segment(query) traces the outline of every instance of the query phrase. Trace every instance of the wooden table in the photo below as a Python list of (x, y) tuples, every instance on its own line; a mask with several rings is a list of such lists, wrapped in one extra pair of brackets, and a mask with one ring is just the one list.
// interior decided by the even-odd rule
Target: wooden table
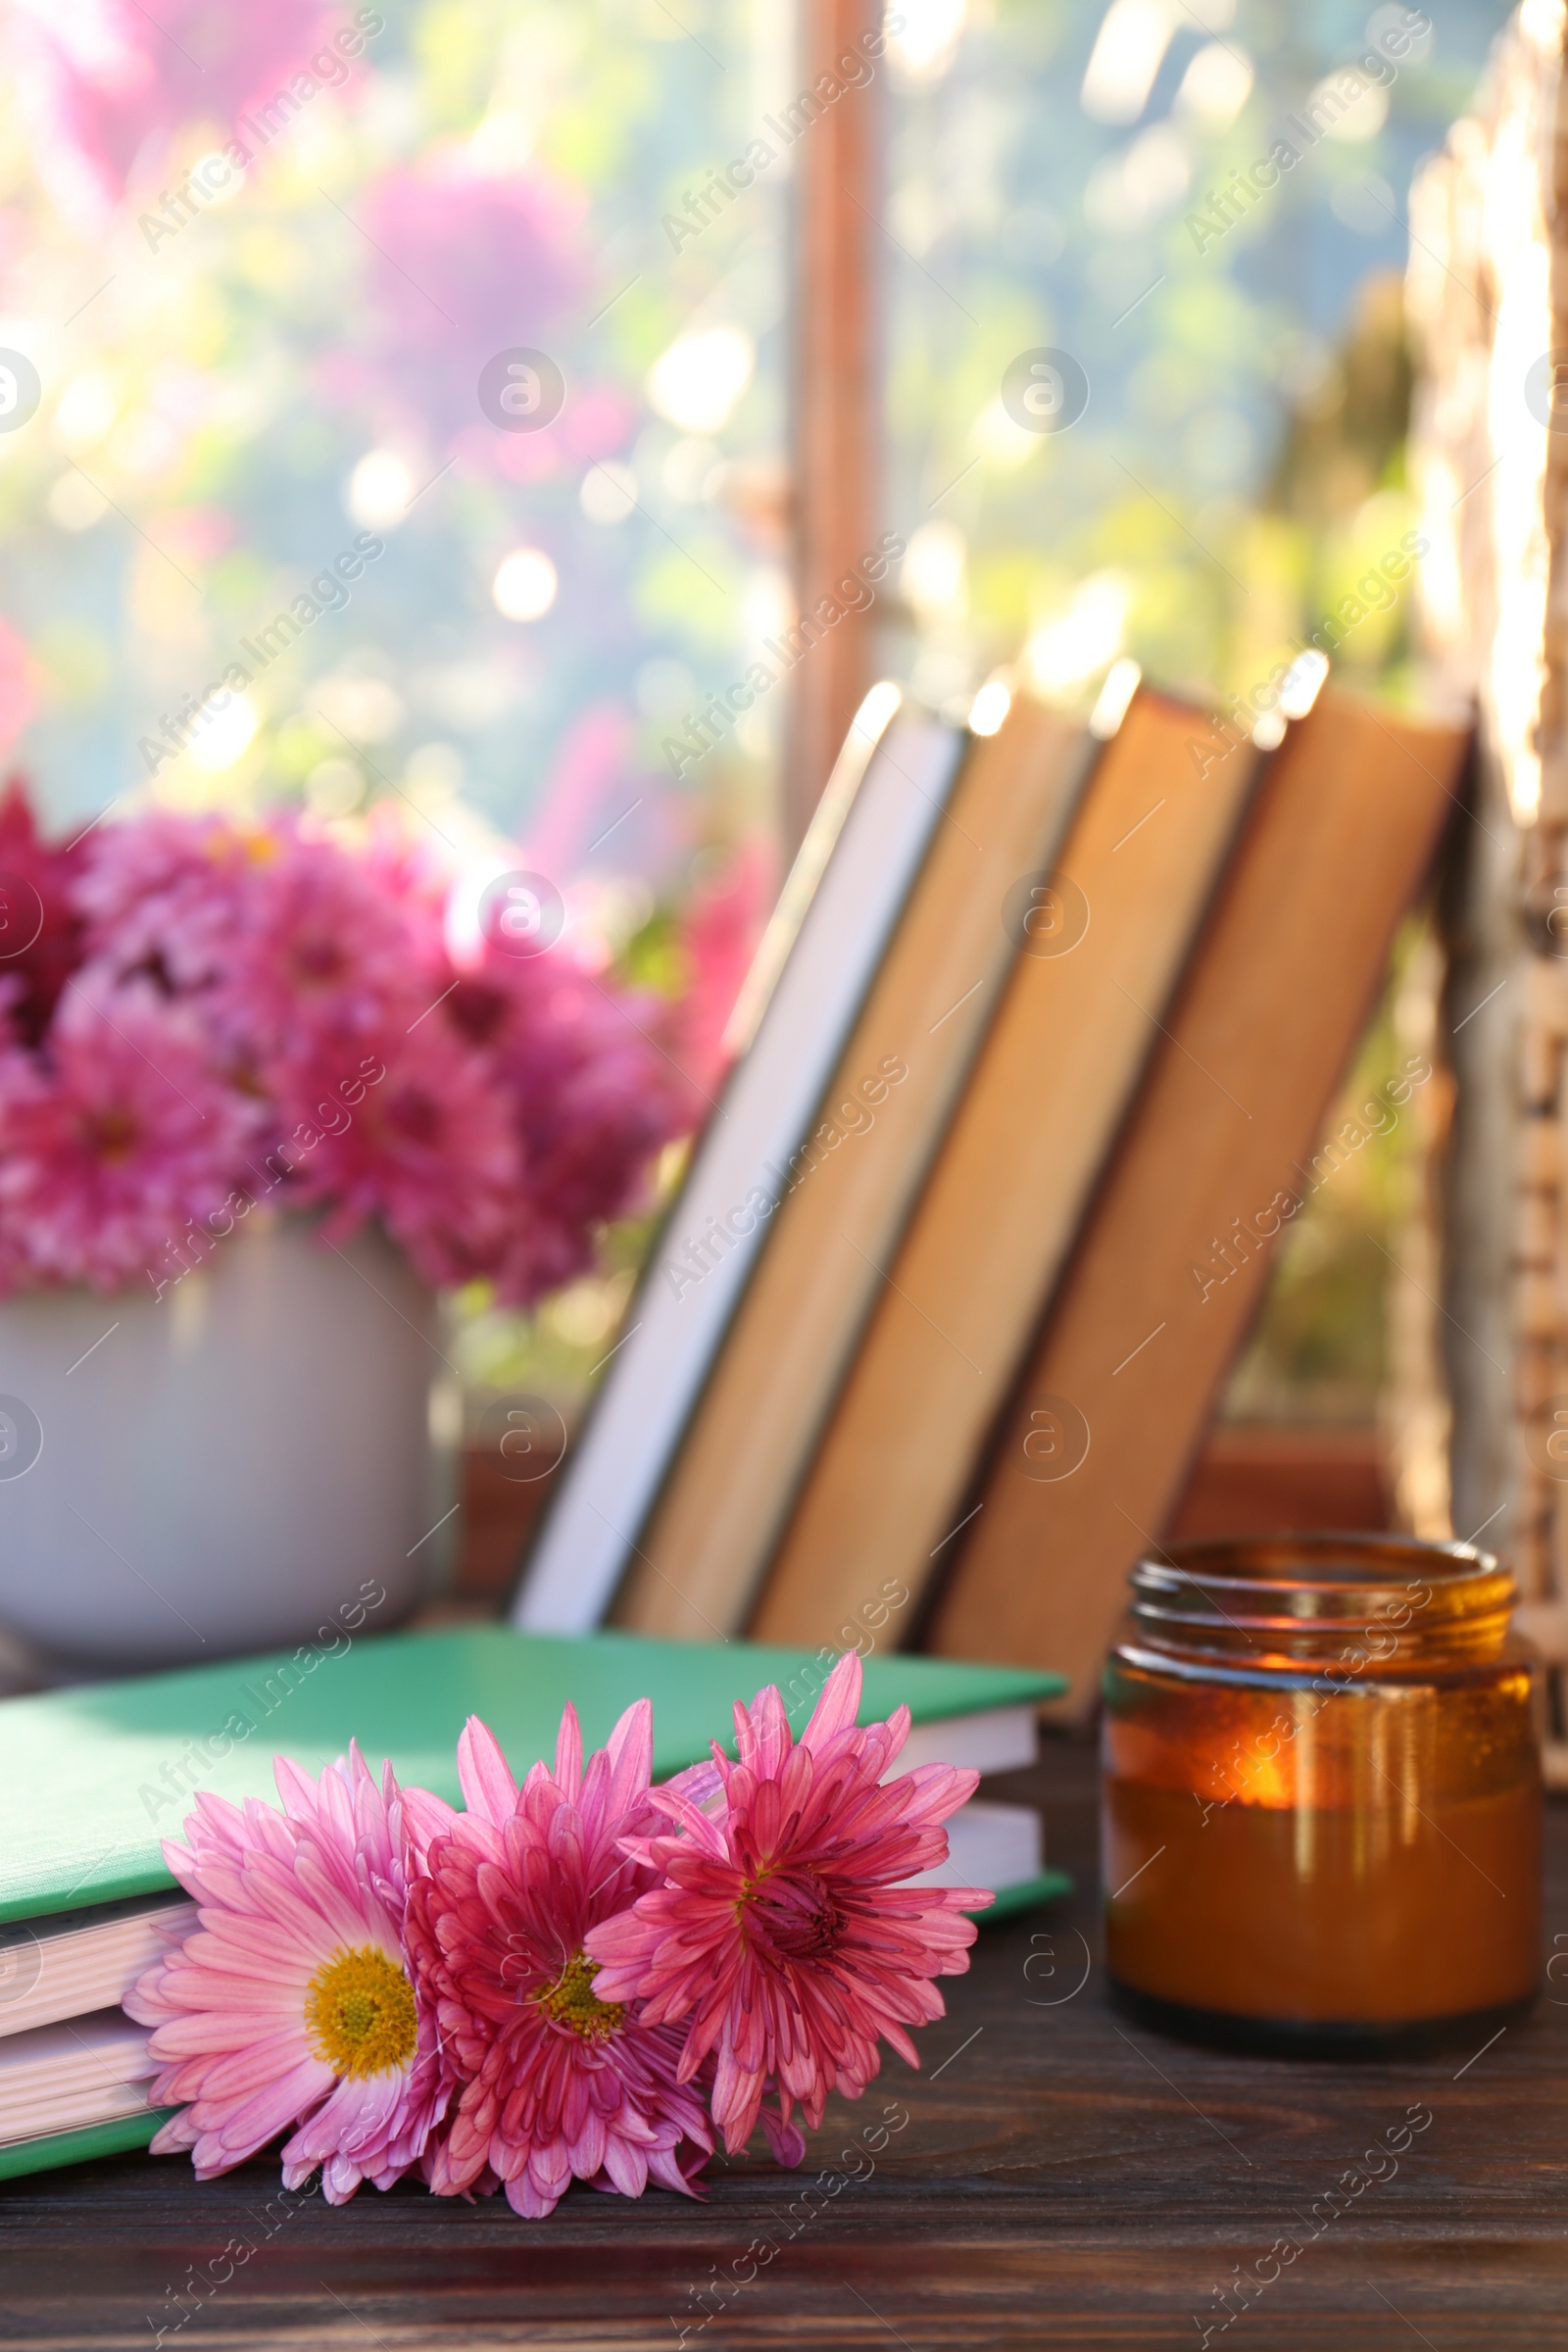
[[(810, 2153), (832, 2191), (792, 2224), (805, 2176), (782, 2176), (760, 2158), (718, 2166), (704, 2205), (652, 2192), (637, 2204), (574, 2189), (549, 2224), (520, 2223), (502, 2202), (441, 2203), (409, 2186), (339, 2209), (278, 2193), (275, 2164), (259, 2163), (202, 2188), (181, 2160), (123, 2159), (0, 2187), (0, 2344), (100, 2347), (171, 2345), (334, 2347), (662, 2346), (752, 2347), (1195, 2346), (1220, 2310), (1212, 2290), (1268, 2253), (1411, 2105), (1434, 2117), (1389, 2179), (1364, 2190), (1213, 2342), (1265, 2352), (1568, 2345), (1568, 1984), (1545, 1984), (1537, 2015), (1481, 2054), (1395, 2065), (1306, 2065), (1217, 2057), (1126, 2026), (1103, 2002), (1095, 1925), (1093, 1754), (1061, 1738), (1038, 1775), (1016, 1777), (1047, 1801), (1052, 1857), (1084, 1874), (1073, 1900), (982, 1936), (973, 1973), (948, 1984), (949, 2019), (925, 2033), (920, 2076), (894, 2060), (860, 2104), (835, 2101)], [(1568, 1938), (1568, 1808), (1553, 1805), (1546, 1935)], [(865, 2147), (890, 2102), (897, 2127), (874, 2157)], [(213, 2283), (206, 2302), (177, 2301), (194, 2277)], [(779, 2250), (765, 2265), (747, 2249), (767, 2236)]]

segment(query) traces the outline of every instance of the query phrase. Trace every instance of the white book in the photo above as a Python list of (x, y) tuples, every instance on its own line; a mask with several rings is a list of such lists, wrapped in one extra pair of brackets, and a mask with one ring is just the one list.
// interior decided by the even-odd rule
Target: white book
[(1038, 1721), (1035, 1707), (1019, 1705), (912, 1725), (892, 1776), (934, 1761), (975, 1769), (986, 1776), (1025, 1768), (1038, 1762)]
[(965, 739), (963, 732), (912, 714), (887, 721), (869, 755), (854, 730), (781, 901), (779, 920), (765, 937), (737, 1015), (756, 1030), (693, 1153), (692, 1163), (628, 1311), (628, 1322), (528, 1555), (510, 1621), (521, 1631), (581, 1635), (603, 1623), (765, 1236), (769, 1217), (809, 1128), (955, 783)]
[[(948, 1861), (920, 1875), (914, 1884), (938, 1886), (979, 1886), (1001, 1894), (1038, 1877), (1045, 1870), (1044, 1822), (1035, 1805), (974, 1797), (947, 1819)], [(1026, 1705), (993, 1710), (913, 1726), (889, 1779), (931, 1762), (943, 1762), (993, 1774), (1024, 1768), (1038, 1761), (1038, 1724), (1035, 1708)]]
[(119, 2003), (143, 1972), (195, 1926), (196, 1904), (178, 1892), (121, 1901), (0, 1927), (0, 2040), (64, 2019), (74, 2018)]
[(116, 2008), (35, 2028), (0, 2040), (0, 2148), (22, 2141), (88, 2127), (144, 2111), (148, 2105), (148, 2083), (158, 2067), (148, 2053), (149, 2029), (136, 2025)]
[(921, 1875), (912, 1884), (939, 1886), (985, 1887), (999, 1894), (1039, 1876), (1045, 1868), (1043, 1820), (1036, 1807), (974, 1797), (953, 1814), (946, 1823), (950, 1851), (946, 1862)]

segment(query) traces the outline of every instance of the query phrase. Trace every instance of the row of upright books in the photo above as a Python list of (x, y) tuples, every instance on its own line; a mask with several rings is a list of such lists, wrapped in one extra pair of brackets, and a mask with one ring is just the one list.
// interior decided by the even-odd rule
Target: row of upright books
[(1115, 673), (1088, 724), (1019, 697), (989, 735), (941, 724), (877, 688), (857, 719), (735, 1012), (738, 1060), (691, 1161), (525, 1561), (513, 1620), (523, 1629), (899, 1647), (1062, 1670), (1086, 1702), (1134, 1559), (1160, 1540), (1229, 1368), (1259, 1307), (1272, 1252), (1311, 1189), (1320, 1125), (1382, 984), (1392, 941), (1463, 797), (1468, 737), (1346, 697), (1307, 658), (1280, 686), (1296, 716), (1247, 730)]

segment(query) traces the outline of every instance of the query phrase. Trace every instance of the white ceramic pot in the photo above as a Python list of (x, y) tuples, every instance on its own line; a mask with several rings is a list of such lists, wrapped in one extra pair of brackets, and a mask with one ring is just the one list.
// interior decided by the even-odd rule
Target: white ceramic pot
[(195, 1661), (318, 1640), (348, 1620), (382, 1629), (407, 1612), (439, 1577), (454, 1523), (428, 1533), (454, 1501), (455, 1450), (431, 1434), (455, 1418), (434, 1300), (384, 1238), (365, 1232), (337, 1251), (320, 1244), (309, 1221), (257, 1216), (161, 1298), (133, 1288), (104, 1298), (86, 1291), (28, 1294), (0, 1301), (0, 1621), (57, 1666), (112, 1669)]

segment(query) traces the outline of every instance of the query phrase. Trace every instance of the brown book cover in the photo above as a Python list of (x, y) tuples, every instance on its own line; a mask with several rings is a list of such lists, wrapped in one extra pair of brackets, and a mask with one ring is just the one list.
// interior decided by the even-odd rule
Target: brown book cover
[(1049, 1663), (1069, 1675), (1077, 1707), (1091, 1701), (1132, 1563), (1157, 1542), (1180, 1494), (1221, 1382), (1259, 1306), (1274, 1242), (1317, 1180), (1309, 1164), (1326, 1109), (1376, 1001), (1396, 928), (1427, 873), (1454, 800), (1468, 745), (1464, 733), (1420, 726), (1330, 692), (1290, 731), (1268, 769), (1142, 1095), (1002, 1429), (967, 1538), (931, 1618), (930, 1646), (947, 1655)]
[(1080, 723), (1020, 698), (995, 735), (975, 740), (875, 982), (792, 1172), (764, 1249), (647, 1528), (640, 1535), (612, 1622), (646, 1635), (693, 1639), (741, 1631), (768, 1557), (921, 1182), (1017, 954), (998, 914), (1017, 876), (1052, 865), (1097, 747)]
[(1147, 1060), (1256, 776), (1257, 758), (1246, 743), (1204, 765), (1194, 745), (1213, 745), (1206, 718), (1177, 701), (1146, 693), (1136, 699), (1084, 794), (1052, 877), (1019, 877), (1003, 909), (1018, 952), (1014, 971), (896, 1257), (878, 1270), (886, 1277), (866, 1333), (765, 1584), (751, 1629), (757, 1638), (831, 1643), (859, 1603), (895, 1581), (916, 1605), (955, 1534), (979, 1450), (1010, 1392), (1102, 1165)]

